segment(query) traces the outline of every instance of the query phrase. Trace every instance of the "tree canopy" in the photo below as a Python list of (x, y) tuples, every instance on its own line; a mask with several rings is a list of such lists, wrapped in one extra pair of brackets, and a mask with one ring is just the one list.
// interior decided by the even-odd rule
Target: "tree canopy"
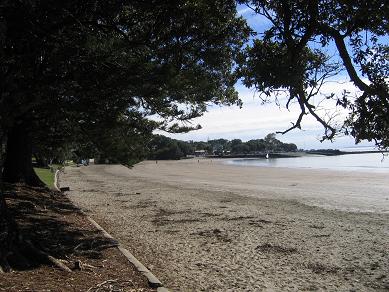
[[(287, 108), (293, 103), (297, 103), (301, 113), (291, 127), (283, 133), (301, 127), (302, 119), (310, 113), (324, 128), (323, 139), (332, 139), (340, 132), (352, 135), (357, 143), (363, 140), (373, 141), (382, 148), (389, 147), (389, 95), (388, 91), (389, 51), (387, 36), (389, 31), (389, 7), (385, 0), (362, 1), (332, 0), (298, 0), (267, 1), (257, 0), (250, 1), (241, 0), (237, 2), (247, 5), (261, 20), (269, 25), (264, 31), (253, 31), (252, 41), (247, 47), (241, 57), (240, 73), (246, 86), (257, 88), (265, 101), (278, 98), (281, 90), (288, 97), (285, 104)], [(344, 90), (342, 94), (330, 93), (323, 94), (322, 85), (340, 74), (346, 74), (358, 90), (355, 94)], [(336, 105), (346, 108), (350, 116), (342, 123), (337, 125), (336, 118), (327, 110), (321, 112), (318, 100), (333, 100)], [(332, 55), (332, 47), (336, 53)]]
[[(73, 147), (92, 143), (102, 157), (112, 154), (112, 144), (126, 136), (126, 146), (119, 151), (136, 152), (129, 144), (144, 140), (157, 127), (170, 131), (183, 131), (198, 127), (181, 123), (203, 114), (208, 102), (228, 104), (239, 103), (238, 95), (233, 86), (236, 80), (233, 70), (236, 57), (249, 32), (243, 19), (236, 17), (236, 5), (235, 1), (142, 1), (54, 1), (50, 0), (20, 1), (2, 1), (0, 24), (1, 45), (0, 50), (0, 127), (8, 143), (3, 176), (9, 181), (29, 181), (31, 177), (30, 154), (32, 146), (36, 145), (35, 149), (44, 149), (48, 146), (72, 142)], [(149, 116), (161, 118), (149, 120)], [(20, 166), (15, 168), (19, 160)]]

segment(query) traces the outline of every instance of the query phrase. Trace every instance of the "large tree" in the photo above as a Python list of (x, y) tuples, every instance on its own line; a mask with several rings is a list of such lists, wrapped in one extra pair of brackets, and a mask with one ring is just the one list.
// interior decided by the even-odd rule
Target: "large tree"
[[(44, 149), (44, 143), (60, 144), (75, 138), (94, 142), (98, 148), (110, 143), (98, 143), (99, 133), (104, 133), (104, 139), (114, 134), (125, 133), (114, 128), (125, 123), (134, 130), (131, 134), (138, 137), (151, 132), (152, 125), (171, 131), (189, 130), (193, 127), (181, 123), (204, 113), (207, 102), (230, 104), (240, 102), (233, 86), (236, 78), (232, 73), (235, 58), (248, 32), (243, 19), (236, 17), (236, 4), (233, 0), (213, 1), (121, 1), (117, 0), (103, 1), (6, 0), (1, 3), (0, 24), (1, 43), (0, 50), (0, 127), (5, 134), (7, 145), (3, 175), (7, 182), (21, 181), (32, 184), (38, 183), (31, 166), (31, 154), (34, 144), (40, 144), (37, 148)], [(148, 116), (159, 117), (159, 123), (147, 122)]]
[[(301, 112), (297, 119), (286, 132), (300, 127), (304, 116), (309, 114), (322, 124), (325, 130), (323, 139), (333, 139), (337, 133), (342, 132), (354, 136), (357, 143), (365, 139), (374, 142), (383, 149), (389, 147), (389, 95), (388, 91), (389, 55), (388, 39), (389, 27), (389, 7), (386, 0), (357, 1), (341, 0), (296, 0), (264, 1), (260, 0), (246, 1), (239, 0), (239, 3), (247, 5), (255, 13), (259, 15), (258, 19), (267, 27), (262, 31), (254, 31), (252, 41), (241, 58), (241, 74), (244, 84), (257, 89), (265, 100), (278, 99), (280, 91), (286, 98), (286, 108), (296, 102)], [(326, 81), (334, 81), (341, 74), (346, 74), (356, 88), (357, 93), (344, 91), (341, 94), (334, 92), (324, 94), (322, 88)], [(348, 118), (341, 124), (327, 109), (330, 100), (334, 100), (337, 105), (345, 108), (349, 113)], [(324, 112), (319, 106), (320, 96), (324, 101)]]
[[(235, 58), (248, 33), (244, 20), (236, 16), (236, 3), (232, 0), (208, 1), (202, 0), (152, 1), (122, 0), (71, 0), (67, 1), (49, 0), (2, 0), (0, 6), (0, 168), (3, 164), (3, 145), (6, 145), (3, 177), (6, 182), (22, 182), (33, 185), (40, 184), (32, 168), (32, 150), (41, 155), (55, 155), (62, 148), (75, 151), (79, 156), (90, 155), (90, 150), (105, 160), (125, 162), (143, 155), (142, 147), (156, 127), (171, 131), (189, 130), (194, 127), (184, 122), (202, 114), (208, 102), (225, 104), (240, 103), (233, 86), (237, 77), (232, 72), (235, 67)], [(10, 235), (15, 229), (6, 211), (3, 193), (0, 193), (0, 266), (7, 267), (8, 249), (15, 245), (15, 237)]]

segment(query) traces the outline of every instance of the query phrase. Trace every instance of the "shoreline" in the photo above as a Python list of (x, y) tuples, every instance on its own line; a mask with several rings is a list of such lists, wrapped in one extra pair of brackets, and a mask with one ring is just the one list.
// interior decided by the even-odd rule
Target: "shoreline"
[[(202, 157), (212, 159), (222, 159), (245, 158), (266, 158), (267, 153), (274, 158), (294, 158), (298, 157), (314, 155), (327, 156), (338, 156), (356, 154), (388, 154), (389, 150), (373, 150), (351, 151), (344, 151), (336, 149), (330, 149), (326, 150), (318, 150), (306, 151), (284, 152), (264, 152), (257, 154), (247, 154), (213, 155), (207, 155)], [(192, 157), (195, 158), (197, 157)], [(186, 159), (188, 158), (183, 158)]]
[[(157, 162), (159, 163), (143, 162), (130, 170), (122, 166), (104, 165), (66, 169), (62, 180), (72, 190), (67, 194), (73, 202), (103, 222), (103, 227), (121, 242), (173, 291), (235, 291), (272, 290), (281, 291), (312, 290), (343, 291), (356, 290), (371, 291), (389, 289), (388, 244), (386, 239), (389, 233), (388, 226), (389, 215), (382, 213), (356, 213), (325, 209), (304, 204), (295, 198), (287, 199), (283, 189), (294, 189), (289, 183), (307, 172), (284, 170), (260, 172), (270, 178), (276, 174), (287, 180), (287, 184), (278, 188), (261, 185), (261, 189), (253, 188), (248, 182), (253, 174), (249, 171), (244, 173), (245, 184), (238, 186), (232, 177), (237, 173), (225, 165), (188, 162)], [(355, 178), (343, 174), (345, 181), (353, 180), (361, 183), (362, 175)], [(305, 189), (320, 191), (315, 184), (306, 184)], [(318, 173), (311, 172), (313, 179), (317, 179)]]

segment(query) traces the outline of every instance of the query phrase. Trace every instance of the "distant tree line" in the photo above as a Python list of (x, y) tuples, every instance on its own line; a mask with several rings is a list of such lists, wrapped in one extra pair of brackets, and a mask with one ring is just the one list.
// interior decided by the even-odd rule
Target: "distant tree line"
[(292, 152), (297, 151), (297, 146), (292, 143), (284, 143), (277, 139), (275, 134), (271, 133), (262, 139), (254, 139), (244, 142), (240, 139), (226, 140), (228, 139), (220, 139), (208, 140), (207, 142), (201, 141), (189, 141), (189, 142), (172, 139), (161, 135), (156, 135), (150, 142), (148, 147), (150, 152), (149, 157), (151, 159), (163, 160), (166, 159), (178, 159), (192, 155), (200, 154), (225, 156), (228, 155), (257, 154), (271, 152)]

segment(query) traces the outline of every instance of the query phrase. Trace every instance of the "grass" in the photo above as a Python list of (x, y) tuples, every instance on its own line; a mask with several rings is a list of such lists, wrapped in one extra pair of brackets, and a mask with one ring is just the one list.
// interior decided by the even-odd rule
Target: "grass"
[(35, 173), (37, 174), (39, 178), (43, 183), (50, 188), (53, 188), (54, 186), (54, 177), (55, 173), (53, 173), (50, 169), (44, 168), (34, 168)]
[(51, 168), (34, 168), (34, 170), (37, 175), (42, 182), (48, 187), (52, 189), (53, 187), (54, 189), (54, 178), (56, 170), (63, 166), (54, 164), (49, 167)]

